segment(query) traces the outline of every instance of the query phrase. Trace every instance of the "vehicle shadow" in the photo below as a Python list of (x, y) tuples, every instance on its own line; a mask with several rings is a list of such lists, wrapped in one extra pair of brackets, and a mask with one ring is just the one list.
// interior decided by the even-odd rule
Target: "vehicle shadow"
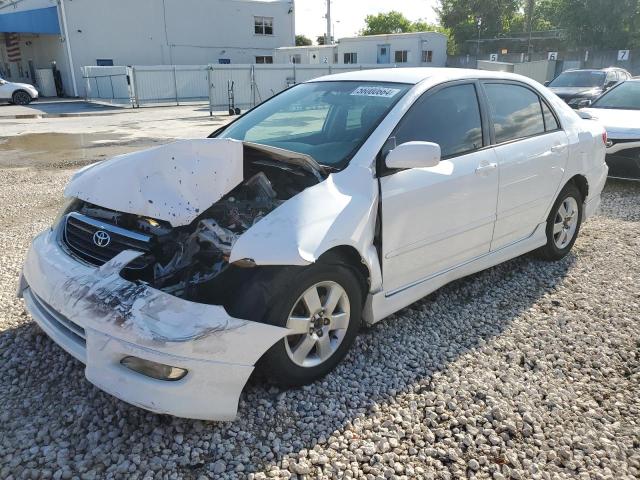
[[(347, 357), (330, 376), (310, 386), (283, 391), (252, 378), (242, 396), (236, 422), (203, 422), (153, 414), (122, 402), (100, 391), (84, 379), (83, 366), (61, 350), (31, 322), (0, 333), (0, 355), (6, 363), (5, 375), (0, 378), (0, 400), (5, 413), (0, 414), (0, 433), (5, 445), (21, 445), (21, 454), (28, 456), (32, 446), (46, 447), (69, 465), (73, 472), (87, 468), (76, 460), (100, 447), (108, 439), (109, 457), (129, 462), (135, 457), (139, 466), (170, 462), (186, 476), (211, 475), (216, 461), (223, 461), (230, 470), (235, 469), (234, 462), (243, 463), (244, 469), (240, 476), (267, 470), (288, 455), (327, 442), (333, 432), (347, 428), (355, 422), (364, 421), (370, 413), (408, 393), (422, 394), (432, 390), (432, 378), (465, 353), (480, 347), (509, 328), (511, 323), (534, 305), (551, 314), (553, 303), (545, 298), (559, 286), (575, 261), (573, 254), (558, 263), (545, 263), (527, 255), (450, 284), (370, 328), (363, 329)], [(171, 460), (160, 459), (160, 450), (176, 457)], [(99, 471), (104, 471), (108, 464), (94, 459)], [(20, 440), (26, 437), (34, 439), (30, 444)], [(516, 357), (518, 352), (505, 352)]]

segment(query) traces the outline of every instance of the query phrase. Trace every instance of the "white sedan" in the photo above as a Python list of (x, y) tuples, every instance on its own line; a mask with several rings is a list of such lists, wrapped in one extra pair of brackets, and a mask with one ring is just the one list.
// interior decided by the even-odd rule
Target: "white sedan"
[(27, 105), (39, 97), (37, 89), (34, 86), (29, 84), (9, 82), (1, 78), (0, 79), (0, 101), (6, 101), (18, 105)]
[(235, 418), (239, 395), (255, 367), (270, 380), (281, 385), (300, 385), (315, 381), (333, 369), (344, 357), (362, 325), (379, 321), (451, 281), (531, 251), (548, 260), (559, 260), (570, 252), (583, 221), (596, 211), (607, 175), (604, 129), (595, 122), (583, 120), (554, 94), (532, 80), (512, 74), (453, 69), (410, 68), (352, 72), (325, 77), (293, 87), (263, 103), (207, 139), (182, 141), (88, 166), (74, 176), (64, 192), (69, 201), (52, 227), (35, 238), (27, 256), (18, 289), (33, 317), (51, 338), (85, 364), (87, 380), (118, 398), (156, 412), (201, 419)]
[(581, 110), (582, 114), (586, 113), (592, 118), (602, 123), (608, 132), (607, 154), (606, 161), (609, 167), (609, 177), (637, 180), (640, 180), (640, 79), (632, 79), (618, 85), (599, 98), (588, 108)]

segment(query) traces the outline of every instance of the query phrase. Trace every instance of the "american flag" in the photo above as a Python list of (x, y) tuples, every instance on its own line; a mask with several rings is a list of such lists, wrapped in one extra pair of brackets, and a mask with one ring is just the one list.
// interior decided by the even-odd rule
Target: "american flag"
[(5, 43), (7, 51), (8, 57), (9, 62), (21, 62), (21, 54), (19, 42), (19, 37), (17, 33), (5, 33)]

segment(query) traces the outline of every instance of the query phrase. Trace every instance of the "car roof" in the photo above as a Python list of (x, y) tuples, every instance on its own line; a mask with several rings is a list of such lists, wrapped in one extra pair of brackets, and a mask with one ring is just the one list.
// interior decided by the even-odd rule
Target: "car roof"
[(329, 75), (310, 80), (310, 82), (337, 81), (359, 81), (416, 84), (428, 79), (439, 81), (446, 81), (462, 79), (494, 79), (517, 80), (521, 81), (526, 78), (519, 75), (505, 72), (477, 70), (473, 69), (442, 68), (422, 67), (415, 67), (413, 68), (385, 68), (353, 71)]

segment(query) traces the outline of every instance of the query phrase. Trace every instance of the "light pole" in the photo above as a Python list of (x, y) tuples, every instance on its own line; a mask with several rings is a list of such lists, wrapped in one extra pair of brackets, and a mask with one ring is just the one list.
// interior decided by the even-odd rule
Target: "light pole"
[(476, 19), (478, 30), (477, 50), (476, 51), (476, 58), (477, 62), (479, 60), (480, 48), (481, 28), (482, 24), (482, 17), (478, 16), (477, 15)]

